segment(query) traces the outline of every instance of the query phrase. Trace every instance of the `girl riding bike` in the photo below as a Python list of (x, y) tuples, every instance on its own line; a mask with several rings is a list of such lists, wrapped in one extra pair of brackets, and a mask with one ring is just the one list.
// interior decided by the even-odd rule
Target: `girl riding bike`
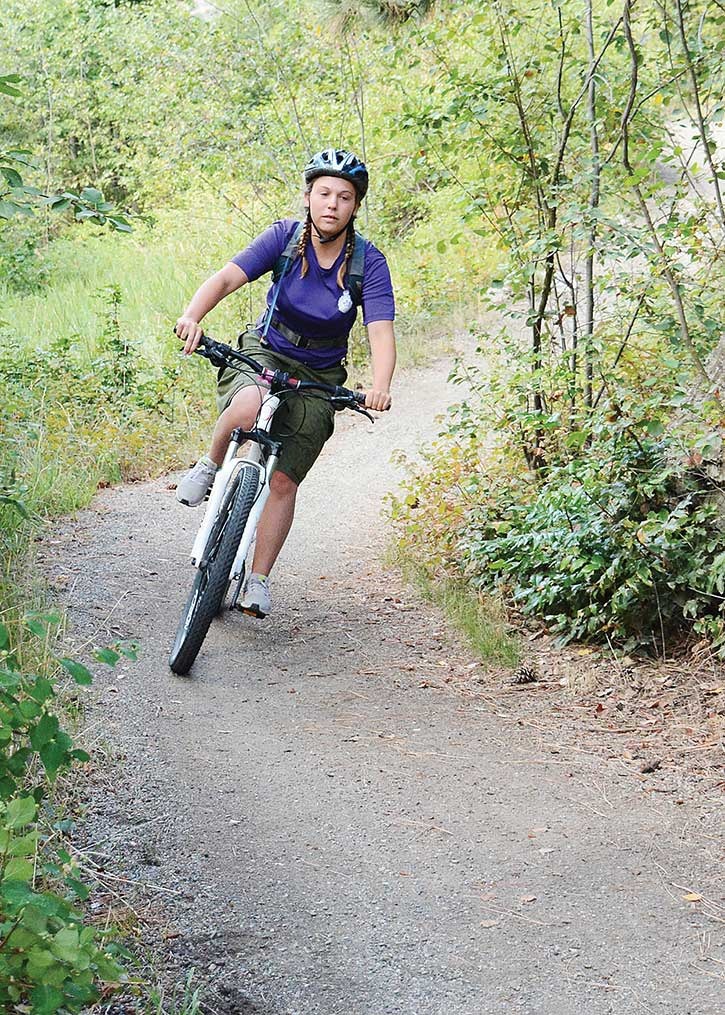
[[(355, 233), (354, 220), (368, 188), (368, 169), (353, 153), (329, 148), (315, 155), (304, 169), (306, 218), (302, 224), (289, 219), (276, 222), (199, 288), (175, 328), (188, 356), (196, 350), (202, 335), (201, 321), (225, 296), (272, 270), (275, 280), (268, 293), (266, 311), (254, 327), (240, 336), (239, 348), (268, 368), (288, 370), (301, 379), (342, 386), (347, 376), (344, 363), (349, 335), (361, 304), (372, 355), (373, 386), (366, 392), (365, 408), (381, 411), (391, 408), (390, 386), (395, 365), (394, 300), (389, 270), (383, 253)], [(290, 398), (276, 411), (272, 431), (286, 434), (284, 454), (270, 483), (270, 493), (258, 526), (253, 562), (239, 605), (246, 612), (262, 618), (271, 612), (268, 578), (293, 521), (298, 488), (334, 429), (334, 408), (327, 400)], [(220, 413), (208, 452), (178, 484), (177, 499), (190, 507), (203, 502), (221, 465), (232, 430), (238, 427), (251, 431), (267, 390), (260, 380), (227, 369), (219, 377), (217, 403)]]

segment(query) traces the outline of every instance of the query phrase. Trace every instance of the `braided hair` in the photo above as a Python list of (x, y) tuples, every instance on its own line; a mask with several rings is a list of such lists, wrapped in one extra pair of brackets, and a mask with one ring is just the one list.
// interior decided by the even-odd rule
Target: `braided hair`
[(308, 209), (304, 228), (299, 239), (296, 253), (301, 259), (301, 278), (305, 277), (308, 271), (309, 265), (306, 253), (307, 245), (311, 237), (312, 223), (311, 215)]
[(337, 284), (341, 289), (345, 289), (345, 279), (348, 264), (352, 256), (355, 244), (355, 239), (354, 218), (348, 222), (345, 251), (345, 255), (339, 269), (337, 277)]

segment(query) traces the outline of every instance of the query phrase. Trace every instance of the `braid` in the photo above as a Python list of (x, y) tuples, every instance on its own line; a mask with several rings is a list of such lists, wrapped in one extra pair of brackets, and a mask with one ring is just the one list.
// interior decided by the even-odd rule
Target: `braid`
[(310, 213), (308, 209), (305, 226), (300, 236), (297, 249), (297, 254), (301, 259), (302, 263), (301, 268), (301, 279), (306, 276), (309, 266), (306, 251), (307, 246), (311, 236), (312, 222)]
[(354, 219), (351, 220), (347, 228), (347, 235), (345, 252), (345, 256), (338, 272), (337, 279), (337, 283), (340, 288), (344, 290), (344, 282), (348, 263), (352, 256), (355, 244), (355, 238)]

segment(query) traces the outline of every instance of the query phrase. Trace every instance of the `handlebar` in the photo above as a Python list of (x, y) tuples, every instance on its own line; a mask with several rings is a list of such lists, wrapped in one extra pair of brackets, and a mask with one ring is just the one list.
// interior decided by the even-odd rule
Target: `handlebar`
[(365, 393), (340, 386), (335, 386), (313, 381), (300, 380), (281, 370), (274, 370), (264, 366), (249, 356), (224, 343), (218, 342), (206, 335), (202, 335), (195, 352), (208, 360), (216, 367), (230, 367), (235, 370), (235, 363), (243, 363), (251, 369), (275, 391), (286, 390), (316, 390), (328, 394), (331, 401), (362, 412), (373, 420), (363, 408), (365, 401)]

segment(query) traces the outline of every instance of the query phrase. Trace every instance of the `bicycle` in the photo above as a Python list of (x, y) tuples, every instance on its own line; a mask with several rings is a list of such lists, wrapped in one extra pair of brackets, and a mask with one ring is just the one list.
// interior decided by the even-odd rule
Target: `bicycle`
[[(297, 380), (287, 372), (264, 367), (251, 357), (203, 335), (196, 352), (217, 368), (250, 369), (270, 390), (263, 398), (255, 426), (250, 432), (238, 427), (232, 431), (224, 460), (215, 477), (202, 523), (195, 538), (191, 553), (191, 563), (198, 569), (180, 620), (169, 660), (170, 669), (179, 676), (188, 674), (201, 648), (213, 619), (221, 612), (230, 589), (229, 610), (242, 609), (238, 601), (245, 579), (247, 558), (270, 488), (269, 484), (282, 451), (284, 436), (277, 439), (270, 435), (272, 421), (284, 393), (315, 392), (315, 397), (326, 397), (338, 409), (348, 408), (375, 420), (363, 407), (366, 398), (362, 392), (310, 381)], [(238, 456), (239, 448), (248, 443), (250, 447), (243, 458)]]

